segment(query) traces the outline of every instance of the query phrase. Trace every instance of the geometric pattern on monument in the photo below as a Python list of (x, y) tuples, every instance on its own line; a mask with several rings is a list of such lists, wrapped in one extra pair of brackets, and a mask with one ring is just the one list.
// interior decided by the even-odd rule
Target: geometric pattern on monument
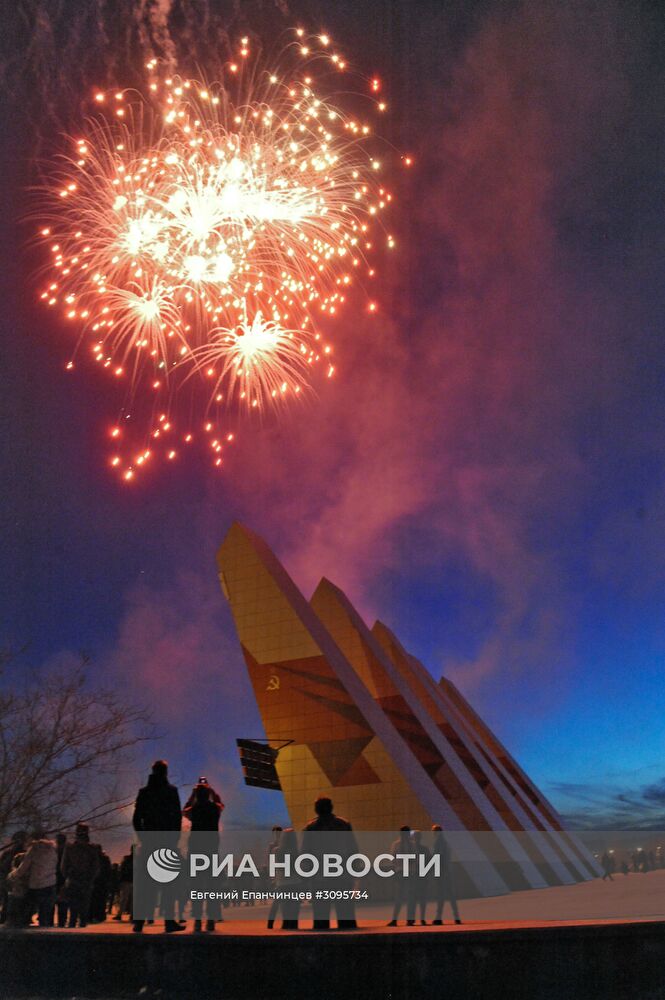
[[(446, 710), (440, 702), (442, 690), (450, 683), (443, 679), (437, 686), (418, 659), (407, 653), (392, 632), (378, 620), (372, 629), (372, 633), (404, 677), (410, 677), (412, 689), (417, 692), (442, 734), (465, 765), (510, 830), (521, 831), (531, 822), (537, 829), (543, 830), (542, 821), (533, 812), (501, 769), (501, 762), (493, 746), (489, 747), (486, 736), (494, 743), (496, 739), (454, 687), (455, 699), (449, 697)], [(524, 846), (546, 881), (551, 885), (580, 880), (580, 874), (571, 865), (561, 844), (552, 841), (546, 851), (555, 868), (544, 858), (537, 846), (525, 837)], [(476, 760), (451, 724), (450, 710), (458, 718), (457, 723), (466, 734), (481, 760)], [(448, 771), (443, 771), (434, 778), (439, 787), (447, 787), (453, 776)], [(464, 814), (464, 805), (455, 795), (449, 795), (451, 803), (458, 813)], [(521, 810), (524, 818), (520, 819), (516, 812)]]
[[(497, 764), (478, 741), (473, 732), (469, 733), (469, 738), (483, 762), (482, 766), (468, 749), (464, 742), (418, 678), (418, 670), (424, 670), (419, 661), (402, 650), (392, 641), (390, 646), (399, 669), (405, 672), (411, 671), (413, 689), (419, 689), (422, 702), (427, 705), (430, 714), (437, 723), (438, 728), (462, 761), (478, 785), (486, 795), (509, 829), (518, 832), (525, 830), (524, 823), (518, 819), (510, 803), (517, 799), (519, 806), (537, 829), (542, 829), (542, 823), (520, 801), (515, 789), (500, 772)], [(373, 631), (384, 634), (389, 631), (378, 622)], [(467, 721), (461, 718), (460, 724), (468, 732)], [(494, 784), (498, 781), (498, 787)]]
[(310, 601), (310, 605), (333, 637), (369, 692), (375, 700), (398, 693), (386, 673), (384, 665), (377, 659), (370, 645), (365, 642), (363, 636), (354, 623), (352, 606), (343, 591), (325, 577), (319, 583)]
[(371, 766), (364, 756), (361, 755), (352, 765), (348, 771), (337, 780), (336, 787), (343, 787), (361, 785), (380, 784), (381, 780)]
[[(439, 687), (462, 713), (488, 748), (495, 754), (498, 761), (527, 798), (559, 835), (561, 841), (574, 856), (574, 861), (567, 860), (566, 864), (575, 881), (583, 880), (590, 875), (595, 876), (600, 872), (594, 860), (575, 838), (563, 830), (561, 819), (557, 812), (538, 790), (483, 720), (478, 715), (452, 682), (443, 677), (439, 680)], [(588, 874), (584, 875), (579, 869), (580, 861)]]
[(318, 656), (291, 660), (280, 661), (279, 664), (275, 663), (274, 666), (279, 666), (279, 669), (300, 677), (313, 681), (321, 685), (336, 689), (345, 693), (345, 688), (339, 679), (330, 673), (324, 673), (318, 672), (314, 669), (316, 665), (326, 661), (323, 656)]
[[(364, 625), (344, 593), (334, 584), (324, 578), (317, 587), (310, 604), (338, 643), (378, 705), (428, 776), (442, 792), (441, 786), (433, 778), (445, 763), (442, 753), (430, 737), (386, 668), (386, 664), (380, 660), (363, 634)], [(454, 779), (447, 784), (454, 784), (454, 792), (459, 792), (462, 786)], [(468, 796), (463, 795), (462, 800), (469, 810)]]
[(370, 740), (373, 735), (373, 731), (368, 724), (359, 709), (352, 703), (338, 700), (310, 691), (298, 688), (291, 689), (300, 692), (304, 697), (309, 699), (318, 705), (327, 709), (332, 713), (340, 717), (347, 722), (347, 727), (349, 723), (364, 733), (369, 734)]
[[(517, 790), (501, 766), (501, 762), (468, 716), (474, 714), (466, 702), (459, 696), (469, 712), (460, 712), (461, 706), (448, 697), (444, 714), (432, 699), (432, 689), (435, 697), (441, 699), (444, 679), (437, 686), (419, 661), (403, 649), (387, 627), (377, 622), (372, 631), (403, 669), (413, 671), (414, 687), (420, 688), (421, 700), (426, 703), (441, 732), (458, 754), (505, 823), (509, 830), (520, 832), (532, 828), (541, 831), (545, 829), (542, 820)], [(568, 852), (562, 843), (548, 837), (543, 841), (532, 842), (529, 837), (525, 837), (522, 844), (547, 884), (554, 885), (578, 881), (583, 877), (570, 862)], [(476, 761), (449, 722), (455, 716), (457, 723), (481, 759)], [(490, 731), (481, 723), (490, 737)]]
[[(310, 603), (341, 648), (368, 689), (372, 690), (376, 702), (440, 793), (447, 799), (469, 829), (489, 830), (491, 826), (461, 781), (448, 765), (441, 749), (430, 735), (391, 674), (391, 669), (397, 669), (411, 692), (417, 696), (414, 686), (414, 671), (397, 644), (393, 645), (393, 654), (401, 660), (399, 667), (379, 657), (367, 637), (376, 640), (369, 632), (343, 591), (324, 577), (316, 590)], [(489, 781), (472, 758), (467, 768), (480, 786), (492, 795)], [(465, 764), (464, 757), (470, 757), (454, 730), (448, 727), (455, 744), (451, 749)], [(436, 709), (436, 704), (432, 698), (432, 708)], [(444, 716), (439, 713), (439, 719), (443, 722)]]
[[(334, 727), (337, 731), (332, 735), (352, 739), (361, 735), (367, 743), (374, 733), (340, 681), (336, 678), (322, 655), (276, 663), (258, 664), (250, 652), (242, 645), (243, 653), (264, 720), (264, 727), (270, 739), (284, 738), (306, 743), (313, 737), (320, 736), (321, 726)], [(331, 688), (340, 697), (330, 697)]]
[(428, 772), (437, 786), (456, 812), (467, 829), (479, 831), (489, 831), (491, 826), (470, 797), (468, 793), (448, 763), (444, 762), (441, 766), (435, 769), (428, 768)]
[[(437, 789), (464, 818), (466, 828), (479, 830), (490, 829), (490, 825), (461, 781), (446, 764), (446, 757), (414, 710), (391, 671), (397, 669), (408, 689), (414, 694), (414, 671), (396, 644), (392, 654), (400, 657), (400, 668), (396, 668), (379, 643), (379, 648), (384, 656), (379, 655), (373, 645), (376, 641), (342, 590), (324, 577), (317, 587), (310, 604), (347, 657), (367, 689), (371, 691), (378, 705)], [(456, 745), (455, 749), (459, 758), (460, 739), (454, 734)], [(486, 788), (490, 784), (481, 770), (480, 778)], [(441, 773), (446, 775), (445, 785), (441, 780)], [(432, 698), (432, 708), (437, 707)]]
[(369, 764), (361, 755), (373, 738), (373, 734), (368, 732), (368, 735), (353, 739), (307, 742), (307, 746), (332, 786), (378, 783), (380, 780)]
[(445, 762), (440, 752), (424, 730), (421, 723), (415, 716), (404, 699), (399, 694), (391, 697), (377, 699), (377, 701), (400, 734), (410, 747), (421, 764), (431, 776)]
[(272, 671), (284, 671), (290, 674), (344, 691), (343, 685), (331, 672), (322, 654), (288, 660), (259, 663), (242, 642), (241, 647), (249, 668), (257, 673), (259, 677), (269, 676)]
[[(372, 633), (390, 657), (395, 666), (417, 696), (433, 720), (451, 748), (509, 829), (520, 832), (525, 828), (516, 818), (506, 799), (494, 785), (489, 773), (494, 774), (491, 760), (481, 754), (484, 764), (484, 768), (470, 751), (456, 730), (420, 679), (413, 658), (404, 650), (389, 629), (380, 622), (375, 622)], [(445, 772), (445, 785), (455, 784), (455, 780), (450, 772)], [(438, 787), (443, 788), (443, 773), (435, 779)], [(460, 802), (459, 797), (454, 795), (455, 802)], [(484, 829), (482, 822), (476, 829)]]
[[(358, 636), (361, 650), (364, 655), (365, 669), (362, 673), (365, 684), (371, 691), (376, 700), (398, 694), (397, 689), (387, 674), (384, 666), (377, 658), (372, 650), (362, 638)], [(356, 668), (360, 667), (359, 661), (355, 660)]]
[(518, 786), (523, 795), (542, 813), (555, 830), (562, 830), (560, 818), (553, 809), (549, 809), (548, 805), (533, 787), (526, 775), (521, 774), (521, 770), (489, 728), (477, 714), (455, 686), (443, 676), (439, 682), (439, 686), (466, 719), (469, 724), (486, 743), (496, 755), (500, 764)]
[(516, 816), (509, 804), (507, 791), (503, 796), (486, 774), (467, 750), (462, 741), (449, 735), (447, 727), (439, 727), (465, 764), (479, 786), (485, 793), (490, 802), (502, 818), (508, 829), (517, 832), (523, 832), (525, 828), (523, 824)]

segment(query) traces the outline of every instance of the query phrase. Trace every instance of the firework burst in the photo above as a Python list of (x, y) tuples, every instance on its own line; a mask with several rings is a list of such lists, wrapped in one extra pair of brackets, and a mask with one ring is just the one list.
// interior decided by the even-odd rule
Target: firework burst
[(307, 348), (305, 341), (299, 333), (285, 330), (273, 320), (265, 320), (259, 310), (250, 321), (245, 319), (233, 330), (214, 331), (208, 343), (194, 352), (197, 367), (215, 380), (214, 387), (215, 396), (226, 386), (230, 400), (236, 399), (247, 409), (279, 405), (291, 387), (296, 395), (308, 384), (308, 368), (317, 356), (314, 350)]
[[(185, 386), (194, 398), (217, 465), (221, 463), (220, 427), (234, 409), (263, 410), (305, 393), (317, 360), (325, 360), (325, 374), (331, 376), (330, 346), (323, 341), (320, 323), (338, 312), (356, 278), (372, 273), (367, 262), (373, 247), (372, 224), (392, 199), (379, 180), (381, 164), (371, 150), (371, 126), (344, 113), (326, 93), (324, 81), (347, 68), (325, 35), (308, 41), (301, 30), (272, 67), (249, 69), (249, 39), (241, 39), (237, 63), (228, 63), (222, 84), (208, 85), (174, 76), (163, 77), (156, 61), (149, 62), (146, 95), (122, 91), (95, 94), (96, 109), (49, 189), (42, 234), (50, 246), (49, 275), (40, 295), (50, 306), (61, 307), (97, 363), (126, 378), (132, 411), (150, 410), (150, 419), (122, 456), (117, 451), (111, 462), (128, 479), (155, 454), (177, 457), (175, 442), (188, 443), (194, 439), (193, 428), (180, 425), (176, 401)], [(111, 431), (115, 446), (128, 436), (128, 424), (121, 422)], [(392, 246), (393, 238), (384, 231), (379, 239)], [(385, 109), (373, 96), (373, 108)]]

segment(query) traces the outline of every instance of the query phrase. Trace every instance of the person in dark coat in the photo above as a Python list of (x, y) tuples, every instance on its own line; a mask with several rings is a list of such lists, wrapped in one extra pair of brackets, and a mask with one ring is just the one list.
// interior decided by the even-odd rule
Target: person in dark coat
[(133, 844), (129, 853), (123, 857), (119, 867), (119, 875), (118, 908), (114, 920), (121, 921), (124, 913), (129, 913), (131, 917), (133, 881)]
[[(183, 810), (183, 815), (190, 820), (192, 832), (217, 832), (219, 828), (219, 820), (223, 806), (218, 795), (215, 799), (210, 793), (210, 789), (207, 783), (195, 786), (192, 798), (191, 804), (187, 804)], [(219, 900), (206, 900), (207, 915), (206, 928), (207, 932), (214, 932), (216, 921), (221, 919), (221, 906)], [(192, 915), (194, 919), (194, 933), (200, 933), (202, 929), (203, 901), (195, 899), (192, 902)]]
[(65, 878), (62, 872), (62, 859), (67, 842), (67, 836), (63, 831), (56, 834), (57, 861), (56, 884), (56, 914), (58, 927), (63, 928), (67, 926), (68, 918), (68, 905), (65, 888)]
[[(298, 844), (296, 832), (291, 828), (281, 831), (279, 842), (275, 845), (274, 855), (278, 864), (282, 865), (287, 856), (291, 858), (291, 864), (298, 854)], [(281, 903), (282, 921), (282, 930), (297, 930), (300, 905), (299, 899), (286, 898), (280, 901), (276, 900), (272, 901)], [(275, 881), (275, 889), (296, 892), (300, 889), (300, 880), (293, 870), (287, 876), (282, 868), (278, 866)], [(274, 921), (278, 915), (276, 910), (275, 915), (268, 924), (270, 928), (274, 927)]]
[(110, 858), (98, 843), (97, 847), (99, 854), (99, 869), (92, 889), (91, 906), (91, 922), (104, 922), (107, 917), (107, 909), (112, 873), (112, 866)]
[[(334, 842), (334, 853), (341, 854), (344, 863), (349, 856), (357, 852), (357, 846), (351, 824), (345, 819), (334, 814), (331, 798), (323, 796), (317, 799), (314, 805), (316, 816), (305, 826), (302, 841), (302, 852), (312, 854), (319, 858), (325, 852), (331, 853), (331, 834), (341, 834)], [(335, 900), (338, 929), (353, 929), (357, 927), (354, 900)], [(315, 895), (312, 904), (315, 929), (322, 930), (330, 929), (330, 917), (331, 901), (327, 899), (317, 900)], [(322, 880), (317, 886), (325, 891), (332, 889), (345, 891), (353, 889), (353, 879), (349, 875), (333, 879), (334, 884)], [(329, 835), (322, 844), (317, 845), (319, 833), (325, 833)]]
[(197, 785), (190, 799), (183, 810), (183, 815), (190, 820), (192, 832), (205, 831), (218, 831), (220, 817), (223, 806), (219, 798), (212, 798), (208, 785)]
[(179, 794), (176, 787), (168, 782), (168, 765), (166, 761), (158, 760), (153, 765), (147, 784), (139, 790), (132, 819), (133, 826), (139, 835), (145, 831), (181, 831), (181, 807)]
[(90, 842), (88, 825), (80, 822), (76, 828), (74, 842), (66, 845), (62, 853), (61, 868), (64, 879), (64, 892), (69, 911), (68, 927), (73, 928), (79, 923), (80, 927), (85, 927), (89, 920), (92, 889), (99, 870), (99, 846)]
[(206, 789), (210, 800), (219, 805), (219, 810), (220, 814), (224, 810), (225, 806), (218, 792), (210, 785), (206, 776), (200, 776), (197, 783), (194, 787), (183, 809), (183, 814), (187, 816), (187, 811), (194, 803), (197, 794), (197, 790), (202, 787)]
[(107, 902), (107, 911), (110, 916), (118, 904), (120, 888), (120, 864), (114, 861), (111, 866), (111, 872)]
[(601, 860), (601, 864), (603, 871), (602, 880), (604, 881), (608, 879), (613, 881), (613, 869), (614, 871), (613, 859), (609, 853), (605, 852), (602, 856)]
[[(139, 790), (135, 805), (132, 822), (140, 842), (142, 833), (153, 831), (173, 831), (172, 844), (163, 844), (177, 850), (182, 818), (180, 798), (177, 788), (168, 782), (168, 763), (163, 760), (157, 760), (153, 765), (147, 784)], [(165, 932), (170, 933), (184, 930), (184, 926), (176, 922), (173, 917), (174, 901), (170, 892), (162, 890), (162, 903), (165, 919)], [(135, 920), (133, 928), (135, 933), (142, 933), (144, 920)]]
[(433, 835), (432, 846), (432, 854), (440, 857), (440, 876), (435, 881), (435, 889), (434, 896), (436, 905), (435, 918), (432, 923), (439, 926), (443, 923), (442, 917), (446, 899), (450, 901), (453, 917), (456, 924), (461, 924), (455, 890), (452, 863), (451, 851), (440, 825), (436, 824), (432, 826)]
[[(273, 839), (268, 848), (268, 865), (272, 856), (276, 856), (280, 845), (281, 834), (283, 833), (283, 828), (277, 825), (272, 827), (272, 831)], [(280, 899), (273, 899), (267, 921), (267, 929), (274, 929), (274, 922), (277, 918), (280, 908)]]
[(413, 846), (413, 852), (416, 856), (414, 873), (409, 885), (412, 896), (412, 914), (411, 919), (406, 921), (408, 925), (413, 925), (417, 918), (417, 913), (420, 912), (420, 925), (427, 925), (426, 915), (428, 896), (428, 879), (419, 874), (421, 864), (426, 865), (432, 856), (428, 848), (423, 842), (421, 831), (416, 830), (412, 832)]
[[(387, 926), (392, 927), (398, 926), (398, 921), (402, 907), (406, 905), (407, 921), (413, 925), (415, 909), (414, 895), (410, 891), (410, 874), (405, 874), (402, 861), (395, 861), (394, 874), (392, 878), (394, 895), (394, 905), (391, 919)], [(395, 856), (401, 854), (409, 854), (413, 853), (411, 838), (411, 828), (407, 825), (403, 825), (400, 829), (398, 838), (391, 844), (390, 853)]]

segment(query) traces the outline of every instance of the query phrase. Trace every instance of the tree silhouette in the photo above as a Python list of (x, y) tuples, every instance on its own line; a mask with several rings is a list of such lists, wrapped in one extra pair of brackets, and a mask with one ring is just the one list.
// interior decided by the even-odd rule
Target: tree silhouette
[(87, 683), (86, 668), (90, 660), (82, 655), (80, 662), (47, 670), (25, 670), (19, 680), (7, 679), (7, 667), (26, 650), (0, 653), (0, 838), (15, 829), (39, 824), (51, 830), (64, 828), (80, 820), (108, 826), (125, 804), (122, 793), (122, 771), (131, 765), (134, 748), (153, 737), (147, 713), (127, 700), (110, 687), (91, 686)]

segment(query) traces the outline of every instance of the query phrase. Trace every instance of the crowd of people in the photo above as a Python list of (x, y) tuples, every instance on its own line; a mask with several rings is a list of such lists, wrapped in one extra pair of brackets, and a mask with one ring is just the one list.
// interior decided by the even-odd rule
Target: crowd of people
[[(181, 810), (178, 790), (168, 782), (168, 769), (165, 761), (156, 761), (146, 784), (139, 792), (132, 822), (139, 840), (142, 834), (156, 831), (173, 833), (172, 846), (176, 850), (183, 816), (190, 820), (192, 831), (218, 831), (223, 804), (219, 796), (204, 777), (200, 778), (185, 807)], [(316, 835), (320, 833), (352, 833), (351, 823), (334, 813), (332, 801), (327, 797), (319, 797), (314, 804), (315, 816), (304, 828), (299, 844), (296, 830), (273, 827), (273, 840), (268, 850), (278, 863), (277, 870), (282, 872), (281, 861), (285, 855), (296, 856), (299, 852), (316, 855), (321, 842)], [(426, 860), (434, 853), (439, 854), (441, 876), (435, 880), (432, 894), (435, 907), (434, 925), (441, 925), (444, 905), (449, 899), (455, 923), (461, 923), (453, 883), (450, 853), (440, 826), (433, 826), (431, 847), (427, 846), (420, 832), (404, 826), (392, 848), (392, 854), (402, 849)], [(401, 868), (394, 871), (395, 905), (389, 926), (397, 926), (401, 910), (405, 908), (407, 925), (414, 927), (418, 910), (420, 925), (427, 925), (426, 914), (430, 892), (430, 881), (404, 873)], [(316, 892), (312, 901), (314, 930), (330, 929), (331, 909), (335, 907), (338, 929), (356, 928), (355, 901), (349, 898), (332, 901), (329, 897), (318, 899)], [(300, 902), (287, 898), (273, 900), (267, 922), (268, 929), (274, 929), (280, 915), (282, 929), (298, 929)], [(167, 934), (185, 930), (186, 922), (176, 918), (176, 910), (180, 910), (178, 895), (165, 888), (161, 893), (159, 905)], [(212, 932), (223, 916), (219, 901), (207, 899), (205, 903), (206, 912), (205, 931)], [(274, 886), (282, 890), (302, 888), (301, 880), (291, 872), (275, 876)], [(195, 933), (202, 932), (204, 901), (195, 900), (191, 902)], [(335, 889), (347, 895), (354, 882), (352, 875), (335, 879)], [(356, 852), (353, 836), (340, 841), (340, 850), (349, 854)], [(133, 921), (133, 932), (142, 933), (145, 922), (142, 918)], [(155, 888), (155, 907), (158, 902), (159, 891)]]
[[(184, 906), (177, 894), (155, 888), (153, 920), (135, 919), (132, 914), (134, 847), (115, 865), (99, 844), (91, 842), (88, 824), (78, 823), (72, 840), (62, 832), (51, 840), (42, 829), (14, 833), (9, 846), (0, 854), (0, 921), (9, 927), (84, 927), (108, 919), (122, 922), (127, 916), (135, 933), (141, 933), (146, 922), (153, 922), (158, 912), (168, 934), (185, 930)], [(139, 790), (131, 818), (140, 850), (143, 834), (158, 832), (172, 835), (172, 848), (177, 849), (184, 817), (193, 831), (218, 831), (224, 804), (205, 776), (201, 776), (183, 807), (177, 788), (169, 782), (166, 761), (155, 761), (146, 785)], [(274, 826), (267, 860), (271, 855), (279, 862), (286, 855), (294, 857), (300, 852), (317, 854), (318, 832), (353, 834), (351, 824), (335, 814), (329, 797), (317, 798), (314, 817), (299, 837), (295, 830)], [(393, 852), (408, 848), (408, 853), (428, 856), (433, 852), (441, 854), (443, 878), (436, 880), (434, 924), (441, 924), (444, 900), (450, 900), (454, 918), (459, 923), (459, 914), (452, 884), (450, 856), (440, 827), (433, 828), (431, 847), (426, 846), (420, 833), (404, 827), (392, 848)], [(390, 926), (396, 926), (404, 907), (407, 925), (426, 924), (427, 897), (422, 882), (395, 870), (395, 904)], [(329, 929), (332, 906), (340, 929), (356, 928), (355, 904), (353, 900), (313, 901), (314, 926), (317, 929)], [(191, 916), (195, 933), (212, 932), (223, 918), (221, 903), (209, 900), (191, 900)], [(266, 926), (298, 929), (300, 903), (297, 900), (273, 899)], [(301, 880), (293, 874), (268, 877), (268, 863), (261, 869), (261, 885), (252, 888), (302, 888)], [(351, 876), (336, 881), (336, 889), (345, 890), (354, 884)], [(348, 853), (355, 850), (353, 837), (343, 842)]]
[[(391, 856), (405, 855), (414, 859), (406, 868), (401, 861), (394, 861), (391, 883), (394, 893), (394, 905), (388, 927), (397, 927), (403, 909), (407, 926), (428, 926), (427, 914), (430, 903), (434, 905), (433, 926), (442, 926), (445, 903), (449, 902), (455, 924), (461, 924), (454, 883), (451, 853), (440, 825), (433, 825), (428, 844), (422, 832), (405, 825), (400, 829), (398, 838), (390, 845)], [(313, 834), (339, 832), (352, 834), (351, 823), (333, 813), (333, 802), (327, 797), (319, 797), (314, 804), (315, 817), (304, 829), (300, 845), (301, 853), (317, 855), (317, 844)], [(299, 849), (297, 832), (291, 828), (274, 827), (270, 852), (280, 865), (285, 855), (297, 856)], [(299, 904), (289, 901), (274, 900), (270, 910), (267, 925), (272, 930), (281, 910), (283, 929), (298, 929)], [(343, 899), (335, 903), (338, 929), (356, 928), (354, 901)], [(316, 895), (312, 903), (314, 930), (330, 929), (331, 901), (317, 902)], [(419, 870), (428, 866), (434, 854), (439, 856), (439, 874), (437, 878), (420, 877)], [(336, 842), (336, 850), (342, 856), (357, 852), (353, 836)], [(277, 887), (298, 889), (298, 877), (277, 875)], [(335, 878), (335, 888), (344, 892), (353, 886), (354, 876)], [(315, 889), (326, 885), (323, 879), (321, 884), (313, 883)]]
[[(0, 856), (0, 924), (13, 928), (44, 927), (74, 928), (104, 921), (111, 916), (116, 921), (122, 921), (126, 915), (132, 918), (133, 873), (134, 855), (132, 847), (119, 863), (113, 864), (101, 845), (91, 842), (89, 825), (82, 822), (76, 825), (73, 839), (69, 841), (65, 832), (58, 832), (53, 840), (41, 827), (30, 832), (16, 831)], [(168, 782), (168, 768), (165, 761), (156, 761), (146, 786), (139, 790), (132, 819), (139, 841), (142, 831), (180, 831), (183, 817), (189, 820), (192, 830), (219, 830), (219, 816), (225, 807), (219, 795), (202, 775), (182, 809), (178, 790)], [(181, 929), (181, 923), (167, 920), (167, 930)], [(201, 930), (200, 915), (194, 912), (196, 930)], [(142, 930), (142, 921), (134, 921), (134, 930)], [(208, 923), (208, 930), (215, 929), (212, 918)]]
[(88, 824), (78, 823), (72, 841), (63, 832), (50, 839), (42, 829), (36, 828), (30, 835), (22, 831), (14, 832), (10, 843), (0, 856), (0, 923), (13, 928), (30, 927), (34, 918), (40, 927), (84, 927), (90, 922), (98, 923), (105, 920), (118, 892), (121, 865), (113, 865), (101, 845), (91, 842)]
[(656, 850), (639, 848), (629, 853), (620, 854), (615, 849), (607, 849), (598, 859), (603, 870), (602, 881), (613, 881), (613, 875), (620, 873), (626, 877), (629, 873), (644, 873), (658, 869), (665, 868), (665, 853), (662, 846), (658, 846)]
[[(134, 847), (115, 865), (99, 844), (91, 842), (88, 824), (78, 822), (71, 840), (61, 831), (52, 840), (43, 829), (14, 833), (8, 846), (0, 854), (0, 923), (12, 928), (43, 927), (75, 928), (105, 921), (109, 917), (116, 921), (131, 920), (134, 933), (141, 933), (146, 921), (132, 917)], [(439, 877), (426, 880), (395, 866), (393, 879), (394, 901), (389, 927), (397, 927), (403, 912), (407, 926), (428, 926), (428, 908), (433, 905), (432, 925), (442, 925), (445, 902), (449, 902), (454, 922), (460, 924), (450, 851), (441, 826), (434, 825), (428, 835), (403, 825), (389, 853), (415, 856), (425, 867), (435, 854), (439, 857)], [(177, 850), (184, 817), (193, 831), (218, 832), (224, 802), (205, 776), (200, 777), (183, 808), (177, 788), (168, 781), (168, 764), (161, 759), (153, 764), (147, 783), (139, 791), (131, 818), (140, 850), (142, 835), (155, 832), (172, 836), (172, 850)], [(276, 874), (271, 880), (267, 863), (261, 870), (261, 887), (285, 890), (302, 888), (302, 880), (284, 868), (283, 858), (301, 853), (317, 855), (322, 841), (318, 833), (342, 833), (351, 835), (341, 841), (348, 855), (357, 851), (350, 822), (335, 814), (331, 799), (322, 796), (315, 801), (315, 815), (300, 835), (292, 828), (273, 827), (267, 859), (274, 858)], [(604, 880), (612, 880), (615, 873), (644, 872), (665, 866), (663, 850), (638, 850), (620, 857), (614, 850), (606, 850), (599, 858)], [(356, 928), (354, 899), (315, 899), (312, 903), (314, 929), (329, 929), (331, 912), (335, 907), (338, 929)], [(159, 911), (167, 934), (185, 930), (184, 903), (173, 893), (155, 888), (155, 898), (148, 907), (153, 917)], [(299, 929), (300, 902), (286, 891), (272, 901), (267, 920), (268, 930), (276, 927), (280, 919), (282, 929)], [(212, 932), (223, 918), (220, 901), (192, 899), (191, 910), (194, 932)], [(355, 883), (352, 875), (336, 879), (335, 888), (345, 894)]]

